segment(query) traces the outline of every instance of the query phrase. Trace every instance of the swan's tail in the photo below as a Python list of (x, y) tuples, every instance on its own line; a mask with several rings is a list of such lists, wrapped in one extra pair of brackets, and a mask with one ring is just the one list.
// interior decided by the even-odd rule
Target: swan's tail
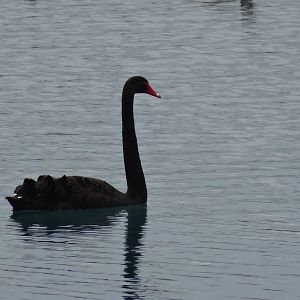
[(40, 176), (37, 181), (29, 178), (25, 178), (23, 184), (16, 187), (13, 196), (8, 196), (6, 198), (13, 208), (14, 211), (21, 210), (29, 210), (52, 209), (55, 204), (52, 200), (53, 190), (53, 186), (52, 182), (55, 182), (51, 176)]

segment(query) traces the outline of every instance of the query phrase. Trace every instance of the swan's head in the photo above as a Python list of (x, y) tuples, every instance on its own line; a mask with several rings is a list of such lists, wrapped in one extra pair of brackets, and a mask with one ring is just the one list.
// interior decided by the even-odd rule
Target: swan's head
[(161, 98), (160, 94), (155, 91), (150, 85), (147, 79), (141, 76), (134, 76), (130, 78), (129, 78), (126, 83), (125, 85), (130, 88), (133, 92), (134, 93), (145, 93), (151, 95), (155, 97)]

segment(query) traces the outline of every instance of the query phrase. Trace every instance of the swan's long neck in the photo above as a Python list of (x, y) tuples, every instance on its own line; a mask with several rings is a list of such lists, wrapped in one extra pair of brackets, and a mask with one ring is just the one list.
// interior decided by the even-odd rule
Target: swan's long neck
[(136, 135), (135, 131), (134, 118), (133, 108), (134, 96), (133, 92), (125, 86), (122, 95), (122, 126), (123, 148), (124, 162), (128, 189), (126, 194), (131, 200), (136, 202), (143, 203), (147, 201), (147, 191), (144, 174), (143, 172), (139, 154)]

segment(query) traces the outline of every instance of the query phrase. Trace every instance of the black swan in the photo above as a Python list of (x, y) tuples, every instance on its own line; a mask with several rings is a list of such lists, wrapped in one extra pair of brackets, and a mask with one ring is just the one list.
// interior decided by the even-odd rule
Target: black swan
[(134, 93), (145, 93), (160, 98), (160, 95), (153, 89), (145, 78), (140, 76), (135, 76), (128, 79), (123, 87), (122, 98), (122, 127), (123, 149), (124, 162), (127, 182), (127, 192), (123, 193), (119, 191), (111, 185), (106, 182), (99, 179), (77, 176), (63, 176), (59, 178), (54, 178), (48, 175), (42, 175), (38, 177), (37, 181), (29, 178), (25, 178), (23, 184), (16, 187), (14, 196), (6, 198), (12, 206), (14, 211), (23, 210), (35, 210), (72, 209), (76, 209), (97, 208), (119, 206), (133, 204), (146, 203), (147, 199), (147, 189), (139, 154), (135, 130), (133, 109), (134, 97)]

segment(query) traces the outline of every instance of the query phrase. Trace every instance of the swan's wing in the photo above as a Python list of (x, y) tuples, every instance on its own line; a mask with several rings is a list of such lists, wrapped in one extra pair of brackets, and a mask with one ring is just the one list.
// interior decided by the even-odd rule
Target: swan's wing
[(88, 208), (103, 207), (110, 206), (121, 205), (124, 200), (124, 194), (118, 190), (108, 183), (102, 180), (94, 178), (77, 176), (66, 176), (65, 178), (68, 189), (70, 192), (70, 197), (69, 201), (73, 204), (70, 206), (78, 208)]
[(14, 196), (6, 197), (15, 210), (38, 209), (76, 208), (97, 208), (124, 205), (125, 195), (106, 182), (99, 179), (77, 176), (63, 176), (59, 178), (54, 178), (48, 175), (40, 175), (37, 181), (26, 178), (22, 185), (16, 187)]
[(105, 181), (99, 179), (87, 177), (77, 176), (65, 176), (65, 179), (68, 186), (73, 192), (79, 192), (84, 193), (82, 192), (91, 193), (95, 193), (107, 196), (108, 197), (112, 197), (117, 196), (122, 193)]

